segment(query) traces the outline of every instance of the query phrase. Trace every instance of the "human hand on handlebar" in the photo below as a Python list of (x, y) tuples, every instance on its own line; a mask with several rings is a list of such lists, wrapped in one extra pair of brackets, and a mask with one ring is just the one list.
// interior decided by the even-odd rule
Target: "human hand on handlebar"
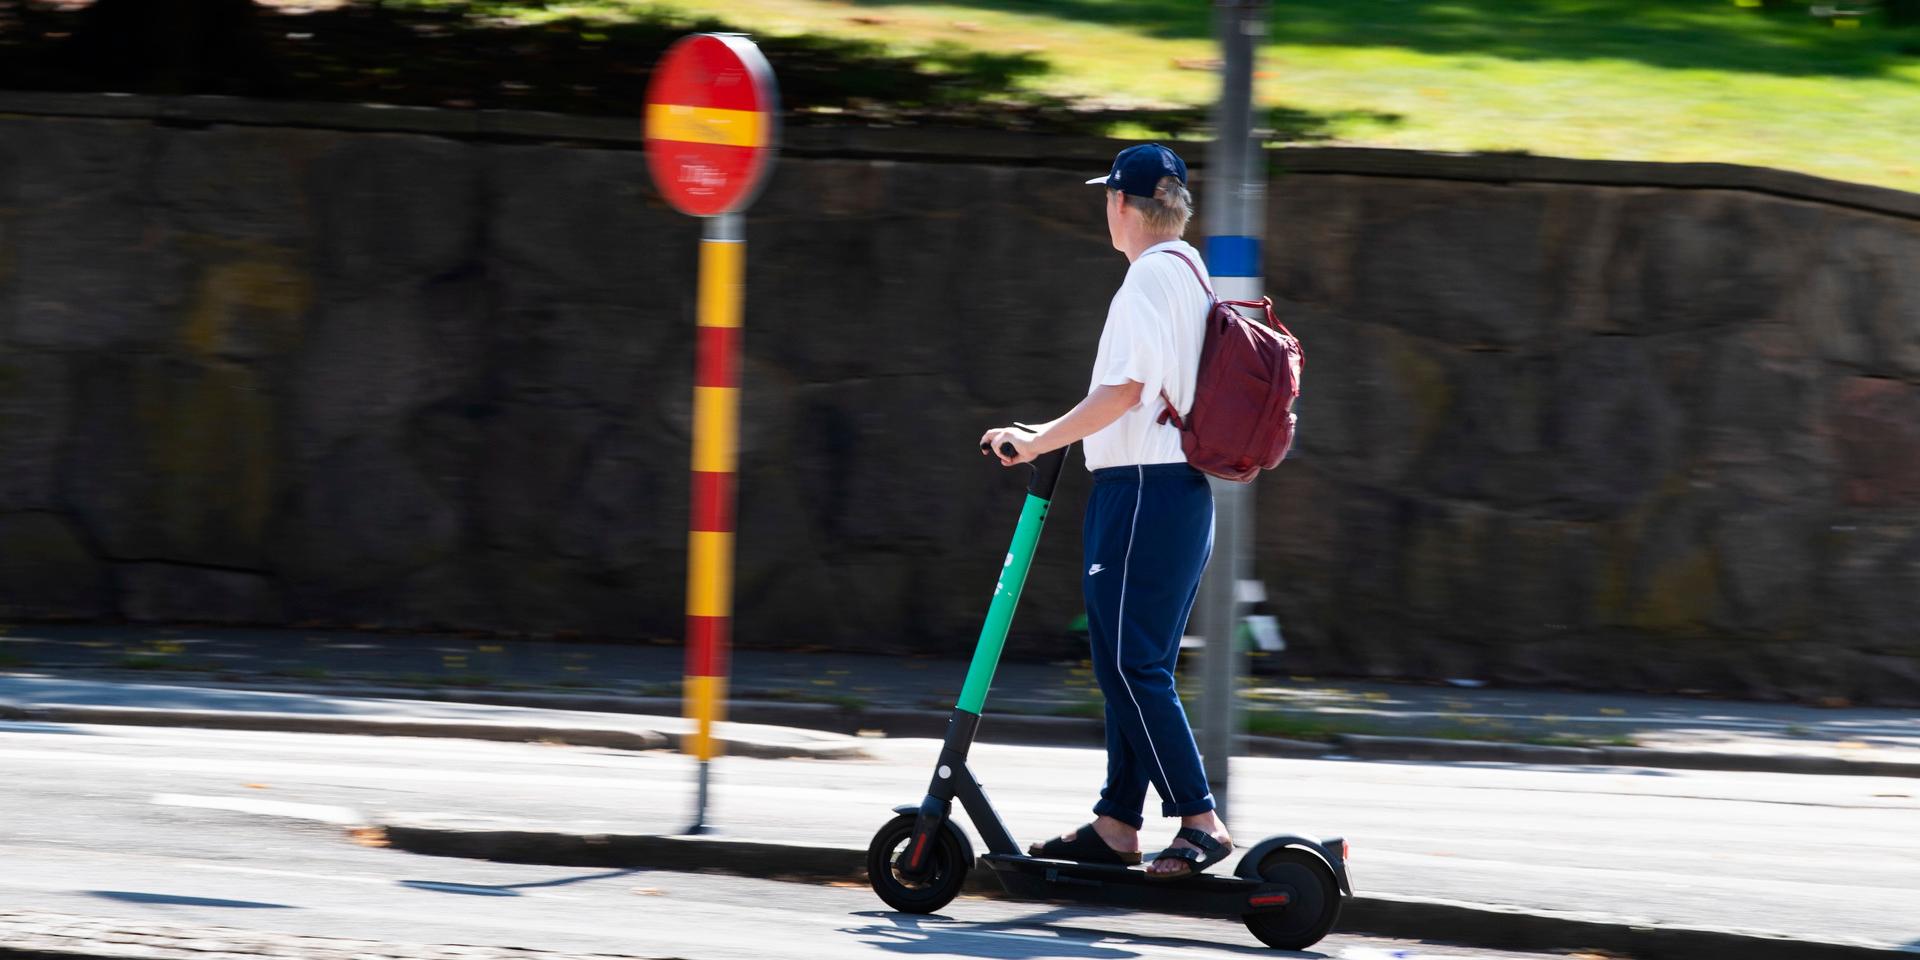
[[(1003, 466), (1012, 466), (1033, 461), (1040, 453), (1034, 446), (1034, 431), (1019, 425), (990, 429), (979, 439), (982, 455), (992, 455), (999, 459)], [(1009, 446), (1013, 452), (1008, 454)]]

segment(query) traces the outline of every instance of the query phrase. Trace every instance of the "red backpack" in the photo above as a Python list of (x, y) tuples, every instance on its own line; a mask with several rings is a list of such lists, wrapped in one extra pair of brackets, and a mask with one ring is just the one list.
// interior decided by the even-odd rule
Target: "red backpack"
[[(1247, 483), (1261, 470), (1277, 467), (1291, 448), (1296, 420), (1292, 407), (1297, 398), (1304, 356), (1299, 341), (1275, 318), (1271, 297), (1256, 301), (1222, 301), (1216, 298), (1195, 264), (1182, 253), (1166, 250), (1186, 263), (1208, 293), (1210, 301), (1191, 410), (1183, 419), (1164, 390), (1160, 393), (1165, 407), (1157, 422), (1170, 422), (1181, 431), (1182, 447), (1190, 465), (1216, 478)], [(1242, 317), (1233, 307), (1264, 309), (1265, 323)]]

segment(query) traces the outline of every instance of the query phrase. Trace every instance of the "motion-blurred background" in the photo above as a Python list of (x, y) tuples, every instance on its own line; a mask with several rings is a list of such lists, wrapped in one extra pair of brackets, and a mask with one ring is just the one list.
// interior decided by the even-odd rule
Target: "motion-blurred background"
[[(697, 225), (660, 202), (640, 154), (640, 107), (651, 63), (690, 30), (750, 31), (775, 65), (785, 109), (784, 158), (750, 216), (736, 642), (767, 648), (938, 653), (968, 648), (1012, 523), (1017, 482), (971, 449), (983, 426), (1050, 415), (1076, 400), (1122, 259), (1108, 249), (1096, 191), (1082, 190), (1124, 140), (1163, 138), (1203, 161), (1219, 67), (1210, 5), (1189, 0), (724, 0), (537, 2), (0, 1), (0, 619), (383, 628), (674, 643), (681, 632)], [(1295, 458), (1258, 484), (1256, 566), (1289, 647), (1255, 662), (1263, 672), (1483, 680), (1845, 702), (1920, 703), (1920, 197), (1920, 5), (1910, 0), (1813, 5), (1782, 0), (1277, 0), (1257, 75), (1270, 169), (1265, 278), (1309, 358)], [(1078, 656), (1077, 509), (1058, 512), (1016, 627), (1015, 656)]]

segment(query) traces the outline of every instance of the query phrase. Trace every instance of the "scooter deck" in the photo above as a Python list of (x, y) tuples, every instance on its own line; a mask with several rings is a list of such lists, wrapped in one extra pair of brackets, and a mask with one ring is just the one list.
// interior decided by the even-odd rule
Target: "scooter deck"
[(1203, 874), (1171, 880), (1150, 879), (1144, 868), (989, 853), (979, 859), (990, 867), (1010, 895), (1024, 899), (1094, 903), (1145, 910), (1238, 919), (1252, 913), (1286, 908), (1295, 897), (1289, 886), (1238, 877)]

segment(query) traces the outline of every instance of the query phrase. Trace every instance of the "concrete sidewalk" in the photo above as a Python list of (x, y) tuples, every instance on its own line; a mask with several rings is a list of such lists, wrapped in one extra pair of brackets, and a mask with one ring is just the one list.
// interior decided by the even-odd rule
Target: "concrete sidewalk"
[[(1633, 764), (1664, 767), (1920, 776), (1920, 711), (1478, 687), (1468, 678), (1449, 684), (1352, 683), (1265, 675), (1248, 679), (1241, 692), (1248, 719), (1248, 751), (1267, 755)], [(272, 630), (33, 625), (0, 630), (0, 668), (35, 674), (328, 694), (361, 699), (419, 699), (618, 714), (677, 715), (683, 653), (675, 646), (480, 640), (460, 637)], [(850, 733), (938, 736), (966, 670), (964, 660), (743, 649), (736, 654), (729, 717), (740, 722)], [(1009, 741), (1079, 744), (1098, 740), (1098, 695), (1086, 664), (1008, 661), (996, 677), (983, 736)]]
[[(86, 724), (195, 727), (265, 731), (452, 738), (520, 742), (549, 742), (632, 750), (673, 749), (694, 724), (680, 717), (517, 707), (171, 685), (120, 683), (37, 676), (0, 675), (0, 719)], [(810, 730), (723, 721), (717, 725), (716, 739), (729, 754), (758, 758), (863, 759), (867, 755), (856, 738)]]

